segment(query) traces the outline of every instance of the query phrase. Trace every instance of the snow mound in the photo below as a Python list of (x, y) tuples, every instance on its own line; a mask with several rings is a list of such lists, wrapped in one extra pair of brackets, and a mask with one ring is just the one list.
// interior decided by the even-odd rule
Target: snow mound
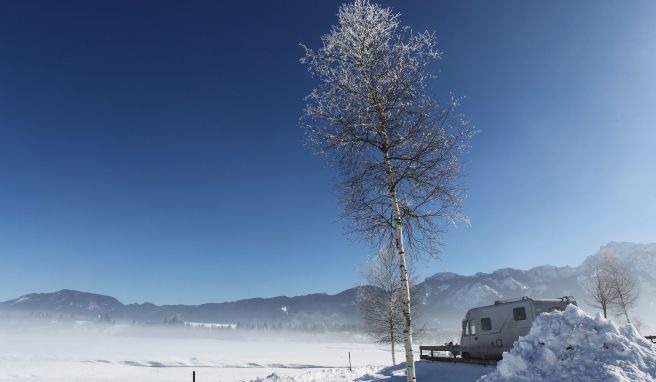
[(540, 315), (534, 322), (529, 334), (519, 339), (510, 352), (506, 353), (495, 371), (480, 379), (481, 382), (558, 381), (616, 381), (620, 382), (639, 381), (649, 381), (656, 382), (656, 346), (638, 334), (634, 327), (630, 325), (618, 327), (599, 313), (593, 318), (574, 305), (569, 305), (564, 312), (554, 312)]
[(350, 382), (356, 380), (360, 381), (365, 376), (372, 376), (371, 379), (367, 378), (363, 380), (368, 381), (375, 378), (372, 374), (376, 369), (370, 366), (368, 367), (354, 368), (353, 371), (349, 371), (348, 368), (328, 368), (313, 370), (305, 373), (294, 375), (282, 375), (275, 373), (270, 374), (265, 377), (259, 377), (254, 379), (250, 379), (249, 382)]
[(283, 382), (292, 381), (294, 380), (290, 378), (282, 377), (275, 373), (273, 373), (263, 378), (259, 377), (255, 379), (252, 379), (251, 382)]

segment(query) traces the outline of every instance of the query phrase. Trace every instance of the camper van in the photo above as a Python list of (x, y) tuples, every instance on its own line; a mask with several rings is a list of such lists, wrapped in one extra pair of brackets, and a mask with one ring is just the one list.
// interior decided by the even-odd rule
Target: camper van
[(568, 304), (576, 304), (576, 300), (570, 296), (554, 299), (533, 299), (525, 296), (517, 299), (497, 301), (492, 305), (470, 309), (462, 322), (462, 334), (461, 338), (462, 358), (495, 359), (501, 359), (503, 352), (509, 350), (518, 338), (527, 334), (534, 319), (542, 313), (565, 309)]

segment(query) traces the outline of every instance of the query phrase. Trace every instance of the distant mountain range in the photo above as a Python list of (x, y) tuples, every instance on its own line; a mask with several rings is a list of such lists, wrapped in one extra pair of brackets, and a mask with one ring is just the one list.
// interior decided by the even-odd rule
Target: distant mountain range
[(609, 254), (626, 261), (631, 266), (638, 281), (639, 291), (639, 300), (633, 316), (656, 330), (656, 302), (653, 298), (656, 294), (656, 244), (642, 244), (610, 242), (600, 248), (596, 254), (589, 256), (578, 267), (560, 267), (545, 265), (526, 270), (507, 268), (497, 270), (491, 273), (478, 273), (472, 276), (463, 276), (450, 273), (439, 273), (428, 278), (419, 285), (424, 295), (425, 317), (435, 327), (451, 327), (461, 319), (467, 309), (476, 306), (490, 304), (497, 300), (526, 296), (537, 298), (551, 298), (565, 296), (574, 296), (582, 307), (590, 311), (594, 311), (586, 301), (586, 295), (583, 285), (587, 277), (591, 265), (602, 255)]
[[(26, 315), (83, 319), (94, 319), (101, 316), (120, 322), (156, 323), (175, 318), (182, 321), (238, 324), (248, 327), (267, 327), (319, 329), (351, 329), (359, 327), (360, 320), (355, 301), (358, 286), (334, 295), (314, 294), (292, 297), (256, 298), (230, 302), (195, 305), (156, 305), (149, 303), (124, 305), (114, 297), (70, 290), (63, 290), (52, 293), (33, 293), (0, 303), (0, 315)], [(540, 298), (574, 295), (585, 308), (585, 294), (582, 285), (590, 265), (602, 254), (612, 254), (621, 259), (627, 260), (633, 267), (640, 284), (640, 300), (634, 316), (650, 326), (656, 328), (656, 303), (652, 297), (656, 295), (656, 244), (639, 244), (610, 242), (577, 267), (540, 266), (527, 270), (505, 268), (489, 273), (480, 273), (470, 276), (464, 276), (452, 273), (439, 273), (427, 278), (417, 286), (422, 297), (420, 313), (427, 326), (435, 328), (457, 328), (464, 313), (471, 307), (490, 304), (496, 300), (525, 296)]]

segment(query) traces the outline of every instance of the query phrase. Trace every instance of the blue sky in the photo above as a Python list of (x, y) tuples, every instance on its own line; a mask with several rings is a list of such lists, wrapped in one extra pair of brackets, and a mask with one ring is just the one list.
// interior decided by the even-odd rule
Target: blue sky
[[(70, 288), (114, 295), (124, 302), (191, 303), (319, 292), (335, 293), (357, 284), (372, 248), (357, 238), (345, 237), (335, 190), (336, 174), (323, 160), (304, 149), (298, 119), (312, 82), (298, 60), (302, 53), (299, 42), (314, 46), (335, 21), (337, 1), (235, 2), (162, 2), (158, 1), (46, 2), (1, 2), (0, 8), (0, 300), (26, 293)], [(447, 234), (441, 259), (428, 261), (418, 267), (423, 277), (442, 270), (468, 274), (504, 267), (526, 268), (541, 264), (576, 265), (608, 241), (656, 242), (656, 3), (648, 1), (471, 2), (386, 1), (402, 14), (403, 21), (414, 28), (435, 30), (444, 56), (433, 88), (444, 97), (450, 90), (467, 97), (462, 108), (480, 131), (466, 160), (468, 196), (464, 209), (472, 225), (455, 227)]]

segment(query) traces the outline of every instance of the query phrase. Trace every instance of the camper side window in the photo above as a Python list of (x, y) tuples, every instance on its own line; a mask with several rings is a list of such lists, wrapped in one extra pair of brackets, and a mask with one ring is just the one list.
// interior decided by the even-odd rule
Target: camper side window
[(482, 318), (481, 321), (481, 327), (482, 331), (488, 331), (492, 329), (491, 320), (491, 318)]
[(469, 336), (469, 330), (468, 321), (464, 321), (462, 322), (463, 332), (463, 336)]
[(526, 311), (524, 307), (520, 307), (518, 308), (514, 308), (513, 311), (513, 316), (515, 321), (527, 320), (526, 319)]
[(470, 334), (472, 335), (476, 335), (476, 325), (475, 320), (470, 320)]

